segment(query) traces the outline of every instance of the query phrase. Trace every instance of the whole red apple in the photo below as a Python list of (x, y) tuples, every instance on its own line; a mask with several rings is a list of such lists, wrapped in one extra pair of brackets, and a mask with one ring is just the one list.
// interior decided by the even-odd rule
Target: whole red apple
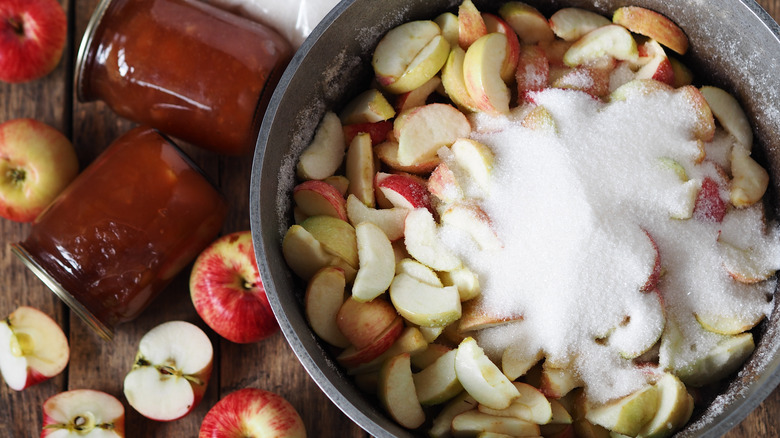
[(0, 124), (0, 216), (19, 222), (30, 222), (53, 201), (78, 174), (79, 164), (74, 147), (64, 135), (49, 125), (33, 119), (14, 119)]
[(29, 81), (43, 77), (55, 69), (62, 56), (67, 34), (67, 19), (62, 6), (55, 0), (3, 0), (0, 4), (0, 80), (13, 83)]
[(256, 342), (266, 338), (277, 331), (279, 327), (267, 298), (257, 265), (250, 231), (239, 231), (221, 237), (215, 241), (200, 254), (193, 265), (189, 283), (191, 296), (195, 309), (208, 326), (224, 338), (237, 343), (245, 343)]
[(281, 396), (275, 393), (255, 388), (246, 388), (231, 393), (214, 405), (204, 418), (199, 433), (199, 438), (246, 438), (250, 437), (263, 438), (306, 438), (306, 431), (301, 418), (293, 406)]

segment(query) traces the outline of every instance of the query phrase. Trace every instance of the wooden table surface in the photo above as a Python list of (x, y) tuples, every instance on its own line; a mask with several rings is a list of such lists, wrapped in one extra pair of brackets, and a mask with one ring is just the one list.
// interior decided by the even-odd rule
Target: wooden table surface
[[(20, 305), (34, 306), (55, 318), (64, 329), (70, 341), (71, 355), (68, 368), (59, 376), (20, 392), (11, 391), (5, 384), (0, 384), (0, 438), (22, 438), (39, 436), (42, 420), (42, 404), (49, 397), (64, 390), (82, 388), (102, 390), (115, 396), (126, 406), (127, 437), (195, 437), (205, 413), (223, 396), (244, 387), (257, 387), (277, 392), (287, 398), (300, 413), (311, 437), (363, 437), (368, 436), (336, 408), (309, 377), (280, 332), (257, 344), (239, 345), (223, 340), (205, 327), (191, 304), (187, 283), (189, 267), (171, 284), (154, 304), (135, 321), (118, 327), (114, 342), (106, 342), (95, 334), (62, 303), (11, 253), (9, 244), (25, 239), (30, 226), (0, 219), (0, 317), (7, 315)], [(155, 325), (174, 319), (190, 321), (206, 329), (215, 347), (215, 366), (205, 398), (194, 411), (182, 419), (167, 424), (144, 419), (128, 405), (122, 393), (122, 382), (131, 365), (141, 336)], [(119, 118), (101, 103), (80, 103), (74, 98), (73, 83), (74, 58), (83, 32), (98, 0), (61, 0), (70, 20), (70, 33), (63, 60), (54, 72), (41, 80), (23, 84), (0, 84), (0, 122), (19, 117), (29, 117), (41, 120), (59, 129), (73, 140), (82, 168), (86, 166), (114, 139), (135, 125)], [(231, 203), (231, 211), (223, 229), (223, 233), (249, 229), (248, 197), (251, 159), (224, 157), (183, 144), (185, 149), (219, 185)], [(745, 420), (728, 434), (728, 438), (780, 436), (780, 389), (777, 389)], [(780, 0), (759, 0), (760, 4), (776, 19), (780, 18)]]

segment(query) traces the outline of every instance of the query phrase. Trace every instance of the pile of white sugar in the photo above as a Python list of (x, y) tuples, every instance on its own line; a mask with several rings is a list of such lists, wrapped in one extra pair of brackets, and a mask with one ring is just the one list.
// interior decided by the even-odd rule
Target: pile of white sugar
[[(664, 330), (675, 326), (685, 338), (673, 351), (661, 351), (662, 366), (680, 368), (693, 363), (724, 337), (702, 329), (694, 314), (745, 317), (770, 314), (775, 279), (748, 286), (732, 279), (724, 267), (723, 251), (719, 238), (780, 266), (780, 242), (775, 229), (765, 230), (759, 205), (741, 211), (731, 208), (722, 223), (694, 218), (676, 219), (691, 209), (695, 190), (705, 178), (726, 182), (719, 167), (728, 172), (728, 151), (734, 139), (721, 131), (706, 148), (708, 159), (700, 163), (701, 145), (691, 135), (697, 120), (690, 102), (679, 92), (656, 92), (606, 104), (577, 91), (550, 89), (532, 95), (533, 101), (547, 109), (556, 123), (555, 133), (524, 128), (516, 118), (493, 118), (476, 126), (472, 138), (490, 146), (496, 157), (489, 191), (467, 185), (466, 192), (488, 214), (504, 248), (486, 252), (459, 231), (442, 226), (442, 238), (480, 278), (485, 312), (498, 316), (522, 316), (522, 321), (481, 331), (477, 336), (480, 345), (495, 358), (509, 345), (531, 354), (541, 350), (549, 364), (577, 370), (590, 399), (604, 401), (626, 395), (644, 385), (650, 377), (647, 370), (626, 357), (657, 343)], [(655, 290), (645, 291), (659, 255), (662, 272)], [(720, 197), (728, 204), (728, 189), (721, 188)], [(684, 178), (671, 163), (678, 163), (685, 171)]]

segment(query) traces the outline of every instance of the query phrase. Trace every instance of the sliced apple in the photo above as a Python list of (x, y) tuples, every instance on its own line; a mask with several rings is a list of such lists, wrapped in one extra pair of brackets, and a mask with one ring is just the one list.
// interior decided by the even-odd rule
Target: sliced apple
[(348, 284), (354, 280), (357, 270), (341, 258), (327, 251), (323, 246), (313, 235), (300, 225), (292, 225), (285, 234), (282, 243), (282, 249), (283, 255), (287, 264), (295, 274), (307, 281), (321, 268), (327, 266), (337, 266), (344, 270)]
[(405, 117), (396, 118), (394, 130), (398, 143), (398, 160), (401, 165), (407, 166), (429, 161), (436, 156), (437, 152), (441, 147), (449, 146), (459, 138), (466, 137), (471, 133), (471, 126), (465, 115), (454, 107), (450, 105), (438, 103), (434, 103), (412, 109)]
[(674, 73), (674, 84), (672, 84), (674, 88), (678, 88), (684, 86), (693, 84), (694, 75), (690, 68), (681, 61), (673, 57), (669, 57), (669, 60), (672, 66)]
[(476, 7), (471, 0), (463, 0), (459, 6), (457, 15), (459, 28), (458, 39), (459, 46), (465, 50), (474, 42), (483, 36), (487, 34), (486, 25), (479, 10)]
[(326, 251), (341, 258), (354, 268), (358, 268), (359, 264), (357, 249), (357, 245), (354, 227), (344, 220), (328, 216), (312, 216), (303, 221), (300, 226), (310, 233), (316, 240), (320, 242)]
[(591, 31), (603, 26), (611, 24), (610, 20), (602, 15), (585, 9), (572, 7), (569, 7), (560, 9), (550, 16), (549, 22), (552, 30), (558, 38), (568, 41), (575, 41)]
[[(339, 354), (336, 359), (342, 365), (348, 368), (357, 369), (360, 365), (365, 365), (374, 361), (391, 348), (402, 333), (404, 329), (403, 319), (399, 316), (394, 319), (387, 328), (368, 345), (359, 349), (353, 346), (348, 347)], [(376, 367), (370, 367), (364, 366), (362, 372), (378, 369), (379, 362)]]
[(669, 436), (675, 431), (687, 423), (692, 414), (694, 406), (693, 398), (688, 392), (684, 384), (674, 374), (666, 372), (655, 384), (659, 391), (658, 404), (658, 408), (655, 415), (652, 420), (645, 425), (637, 436), (644, 438), (664, 438)]
[(731, 277), (740, 283), (749, 284), (754, 284), (768, 279), (774, 275), (778, 268), (778, 262), (773, 257), (772, 251), (762, 251), (753, 247), (741, 248), (721, 240), (719, 243), (719, 248), (723, 261), (723, 266)]
[(523, 44), (530, 45), (549, 42), (555, 39), (555, 35), (550, 27), (547, 18), (531, 5), (517, 1), (510, 1), (501, 6), (499, 10), (499, 14), (515, 31)]
[(440, 279), (445, 286), (455, 286), (458, 290), (462, 302), (468, 301), (478, 297), (481, 293), (481, 289), (478, 274), (464, 266), (460, 268), (440, 273)]
[(733, 178), (731, 182), (730, 198), (732, 205), (739, 208), (743, 208), (754, 204), (761, 200), (766, 192), (769, 184), (769, 175), (767, 171), (751, 157), (748, 149), (740, 145), (736, 145), (732, 148), (731, 155), (731, 171)]
[(384, 231), (372, 222), (362, 222), (355, 227), (359, 262), (359, 268), (351, 290), (353, 299), (361, 301), (370, 301), (385, 292), (389, 287), (395, 275), (395, 262), (393, 250), (391, 243)]
[(452, 48), (447, 60), (441, 71), (442, 84), (446, 93), (455, 104), (461, 109), (465, 111), (472, 112), (478, 111), (477, 105), (474, 99), (470, 95), (465, 82), (463, 67), (466, 51), (458, 46)]
[(359, 123), (373, 123), (387, 120), (395, 116), (395, 110), (380, 91), (375, 89), (368, 89), (357, 96), (350, 101), (339, 114), (342, 124), (347, 125)]
[(461, 305), (458, 290), (454, 286), (442, 287), (437, 287), (423, 282), (405, 273), (401, 273), (394, 278), (389, 289), (390, 297), (397, 311), (408, 321), (421, 326), (442, 327), (449, 324), (461, 317)]
[(686, 54), (689, 45), (688, 38), (680, 27), (671, 20), (663, 15), (654, 11), (645, 8), (634, 6), (625, 6), (617, 9), (613, 15), (613, 22), (622, 26), (634, 33), (646, 36), (655, 40), (679, 54)]
[(513, 381), (524, 375), (540, 361), (544, 356), (543, 350), (536, 348), (530, 348), (524, 343), (513, 343), (505, 349), (502, 354), (501, 363), (502, 372), (511, 380)]
[(535, 91), (540, 91), (548, 86), (550, 77), (550, 62), (544, 49), (538, 45), (523, 45), (520, 50), (515, 77), (519, 99), (527, 100), (527, 93)]
[(464, 198), (464, 193), (454, 173), (446, 163), (442, 162), (433, 170), (428, 179), (427, 185), (428, 191), (444, 204), (448, 204), (460, 200)]
[(558, 367), (545, 362), (541, 368), (539, 388), (542, 393), (547, 397), (559, 399), (565, 396), (576, 388), (581, 387), (584, 383), (580, 376), (571, 367)]
[(749, 151), (751, 150), (753, 141), (753, 133), (747, 116), (738, 101), (728, 92), (720, 88), (712, 86), (703, 86), (700, 89), (715, 117), (722, 127), (738, 141), (743, 147)]
[(455, 366), (456, 373), (465, 390), (481, 404), (493, 409), (506, 409), (520, 394), (518, 389), (504, 376), (496, 365), (487, 357), (482, 349), (473, 338), (467, 337), (458, 345)]
[(506, 435), (513, 437), (532, 437), (539, 436), (539, 425), (518, 418), (502, 416), (496, 416), (484, 413), (477, 410), (470, 410), (457, 415), (452, 420), (452, 432), (454, 437), (464, 437), (475, 436), (481, 433), (496, 433)]
[(400, 95), (397, 97), (395, 104), (396, 111), (399, 113), (409, 110), (416, 107), (424, 106), (427, 102), (428, 98), (438, 89), (442, 81), (438, 76), (435, 76), (421, 86)]
[(293, 199), (297, 207), (307, 216), (325, 215), (334, 217), (343, 220), (347, 220), (346, 202), (343, 196), (336, 187), (323, 181), (315, 180), (309, 180), (301, 183), (293, 188)]
[(513, 382), (514, 386), (518, 389), (520, 396), (513, 401), (506, 409), (492, 409), (484, 405), (479, 405), (477, 409), (481, 412), (497, 416), (505, 416), (517, 418), (536, 424), (546, 424), (552, 420), (552, 408), (551, 404), (543, 394), (536, 388), (526, 383), (520, 382)]
[(348, 370), (348, 374), (352, 375), (376, 371), (378, 371), (387, 360), (402, 353), (409, 353), (412, 357), (426, 350), (430, 346), (425, 340), (419, 328), (412, 326), (404, 327), (403, 322), (403, 318), (399, 316), (397, 320), (401, 322), (401, 331), (392, 344), (382, 353), (374, 359), (357, 365)]
[(372, 59), (372, 64), (377, 80), (382, 87), (389, 92), (399, 94), (415, 89), (427, 82), (439, 71), (446, 61), (450, 48), (439, 27), (435, 22), (428, 20), (421, 20), (404, 23), (389, 31), (376, 46)]
[(627, 396), (602, 404), (590, 404), (585, 414), (585, 418), (594, 424), (602, 426), (614, 432), (635, 437), (643, 427), (652, 420), (657, 411), (659, 394), (658, 388), (653, 385), (648, 385)]
[[(566, 71), (560, 76), (550, 81), (552, 87), (582, 91), (598, 98), (606, 97), (610, 92), (610, 76), (615, 64), (605, 65), (595, 65), (600, 63), (588, 63), (588, 64), (570, 69)], [(612, 61), (612, 58), (604, 58), (605, 60)]]
[(321, 180), (334, 174), (337, 169), (341, 166), (346, 149), (346, 145), (340, 119), (334, 112), (326, 112), (315, 131), (314, 139), (302, 152), (297, 165), (297, 173), (300, 178), (307, 179)]
[(507, 54), (507, 36), (501, 33), (492, 33), (484, 36), (473, 43), (466, 52), (464, 59), (464, 81), (467, 89), (478, 109), (491, 114), (509, 114), (510, 91), (501, 75), (502, 70)]
[(646, 58), (643, 65), (637, 71), (635, 75), (635, 79), (653, 79), (673, 86), (675, 84), (674, 69), (662, 46), (656, 41), (651, 39), (644, 43), (640, 48), (640, 64)]
[(449, 271), (460, 268), (462, 264), (460, 259), (447, 248), (438, 236), (438, 227), (430, 211), (424, 208), (419, 208), (409, 212), (405, 224), (404, 239), (407, 250), (412, 257), (424, 264), (437, 271)]
[(462, 138), (454, 142), (451, 146), (452, 155), (459, 168), (463, 170), (470, 180), (475, 181), (480, 188), (486, 193), (490, 191), (491, 180), (495, 158), (491, 149), (485, 145), (472, 139)]
[(449, 43), (451, 48), (457, 47), (459, 44), (459, 23), (458, 16), (451, 12), (444, 12), (435, 18), (434, 21), (440, 28), (443, 36)]
[(412, 210), (418, 208), (425, 208), (432, 212), (432, 207), (430, 198), (430, 194), (425, 185), (421, 183), (416, 179), (404, 174), (376, 174), (376, 187), (381, 191), (385, 198), (396, 208), (403, 208), (408, 210)]
[(576, 41), (572, 45), (566, 52), (563, 59), (564, 63), (569, 66), (574, 67), (585, 64), (605, 56), (610, 56), (618, 60), (629, 61), (635, 62), (638, 58), (638, 51), (636, 43), (633, 37), (624, 27), (616, 25), (607, 25), (598, 28), (586, 34)]
[(425, 414), (418, 400), (411, 368), (409, 353), (403, 353), (389, 359), (382, 367), (379, 373), (378, 388), (378, 398), (392, 418), (401, 425), (409, 429), (414, 429), (422, 425), (425, 420)]
[(508, 83), (514, 79), (520, 55), (521, 46), (517, 34), (509, 24), (501, 18), (493, 14), (483, 12), (482, 16), (487, 29), (487, 33), (492, 33), (496, 32), (506, 35), (507, 39), (506, 58), (505, 56), (501, 72), (501, 76), (504, 81)]
[(339, 329), (337, 323), (337, 316), (346, 298), (345, 288), (346, 282), (344, 271), (340, 268), (328, 266), (317, 271), (308, 283), (304, 299), (305, 312), (307, 320), (315, 333), (327, 343), (340, 348), (345, 348), (349, 346), (350, 342)]
[(630, 310), (624, 322), (614, 328), (607, 341), (608, 345), (617, 351), (624, 359), (634, 359), (649, 351), (660, 339), (666, 323), (665, 313), (660, 294), (654, 291), (648, 293), (644, 293), (639, 296), (641, 304)]
[(557, 126), (553, 117), (547, 109), (543, 106), (534, 106), (525, 116), (521, 122), (521, 125), (525, 128), (549, 134), (555, 134), (557, 131)]
[[(438, 156), (432, 156), (414, 163), (407, 165), (401, 164), (398, 158), (398, 152), (399, 144), (394, 141), (387, 141), (374, 146), (374, 152), (381, 162), (385, 164), (391, 170), (421, 175), (428, 174), (437, 166), (441, 163)], [(377, 198), (380, 196), (375, 193)]]
[(700, 387), (717, 381), (726, 377), (741, 367), (756, 347), (751, 332), (747, 332), (736, 335), (726, 336), (712, 349), (693, 362), (682, 368), (673, 370), (686, 385), (694, 387)]
[[(437, 343), (431, 343), (424, 350), (416, 353), (411, 356), (412, 366), (417, 369), (422, 370), (428, 367), (434, 363), (440, 358), (454, 349), (449, 346)], [(454, 364), (453, 369), (454, 371)]]
[(353, 298), (347, 298), (343, 302), (336, 315), (335, 322), (339, 330), (356, 349), (361, 349), (371, 344), (393, 324), (399, 315), (388, 301), (381, 299), (370, 301), (360, 301)]
[(447, 352), (440, 357), (432, 364), (425, 368), (421, 371), (413, 375), (417, 396), (420, 404), (425, 405), (433, 405), (443, 403), (451, 399), (459, 394), (463, 391), (463, 387), (459, 381), (455, 373), (455, 359), (457, 351), (453, 349)]
[(432, 327), (421, 326), (419, 329), (427, 343), (433, 343), (444, 331), (445, 327)]
[(432, 438), (446, 438), (451, 437), (451, 427), (453, 418), (462, 413), (468, 411), (476, 410), (477, 405), (477, 401), (465, 391), (448, 402), (433, 420), (431, 427), (428, 431), (428, 435)]
[(609, 102), (622, 101), (648, 95), (653, 93), (664, 92), (670, 92), (674, 90), (671, 86), (662, 82), (651, 79), (635, 79), (624, 84), (612, 91), (609, 97)]
[(375, 164), (370, 135), (367, 133), (360, 133), (354, 137), (349, 146), (346, 154), (345, 163), (345, 174), (349, 182), (348, 189), (348, 193), (354, 195), (362, 202), (372, 208), (375, 204), (373, 185), (375, 172)]
[(677, 89), (676, 93), (681, 96), (685, 103), (689, 105), (691, 110), (696, 118), (693, 128), (693, 134), (694, 138), (705, 142), (710, 142), (714, 138), (715, 132), (715, 126), (713, 114), (706, 100), (697, 87), (689, 85)]
[(405, 273), (418, 280), (435, 287), (443, 287), (444, 285), (437, 274), (429, 267), (411, 258), (405, 258), (396, 264), (395, 271), (396, 274)]
[(395, 241), (403, 237), (405, 218), (410, 210), (403, 208), (397, 208), (377, 209), (368, 207), (354, 195), (349, 195), (346, 202), (347, 215), (351, 223), (356, 227), (361, 223), (368, 222), (375, 224), (384, 232), (390, 241)]
[(484, 329), (522, 320), (522, 315), (509, 315), (486, 308), (483, 304), (480, 297), (463, 303), (462, 308), (462, 316), (458, 323), (458, 330), (464, 333)]
[(503, 245), (494, 228), (490, 219), (487, 215), (478, 205), (470, 203), (461, 202), (453, 204), (442, 213), (441, 218), (442, 226), (449, 227), (453, 227), (469, 235), (482, 251), (494, 251), (502, 248)]

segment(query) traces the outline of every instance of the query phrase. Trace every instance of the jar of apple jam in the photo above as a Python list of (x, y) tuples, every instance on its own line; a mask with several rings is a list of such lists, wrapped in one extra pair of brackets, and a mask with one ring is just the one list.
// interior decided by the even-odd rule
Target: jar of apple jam
[(217, 237), (227, 212), (226, 201), (205, 176), (177, 146), (156, 130), (139, 126), (117, 139), (60, 194), (34, 222), (25, 241), (12, 245), (13, 252), (51, 289), (104, 338), (111, 339), (115, 325), (135, 319), (177, 274)]
[(80, 102), (102, 100), (120, 116), (156, 128), (169, 135), (216, 152), (229, 155), (247, 155), (253, 152), (260, 123), (274, 88), (291, 57), (292, 51), (290, 44), (276, 32), (263, 25), (224, 11), (198, 0), (102, 0), (90, 20), (79, 49), (76, 66), (76, 92)]

